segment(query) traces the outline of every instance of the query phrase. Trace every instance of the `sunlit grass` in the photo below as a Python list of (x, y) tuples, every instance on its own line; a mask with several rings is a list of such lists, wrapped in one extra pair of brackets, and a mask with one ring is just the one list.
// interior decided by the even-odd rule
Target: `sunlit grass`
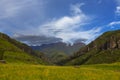
[(95, 65), (85, 65), (77, 67), (73, 66), (63, 66), (65, 67), (57, 66), (47, 66), (37, 65), (21, 64), (0, 64), (0, 80), (120, 80), (120, 63), (115, 63), (117, 64), (111, 64)]

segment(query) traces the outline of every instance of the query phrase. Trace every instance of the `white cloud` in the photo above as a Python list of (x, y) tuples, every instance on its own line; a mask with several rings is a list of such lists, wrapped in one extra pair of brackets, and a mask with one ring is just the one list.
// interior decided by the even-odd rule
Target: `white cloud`
[(0, 29), (1, 27), (0, 31), (6, 33), (10, 34), (8, 33), (12, 34), (11, 35), (17, 32), (25, 34), (27, 33), (31, 34), (32, 31), (33, 35), (35, 33), (37, 34), (35, 27), (39, 25), (39, 23), (38, 25), (39, 21), (42, 21), (44, 17), (43, 15), (45, 15), (45, 9), (47, 2), (42, 0), (0, 0)]
[(119, 29), (120, 27), (116, 25), (120, 25), (120, 21), (115, 21), (111, 22), (106, 26), (109, 27), (112, 29)]
[(110, 23), (109, 22), (108, 26), (120, 25), (120, 21), (115, 21)]
[[(19, 14), (24, 12), (26, 10), (30, 9), (34, 6), (38, 4), (37, 2), (39, 1), (37, 0), (32, 1), (34, 0), (0, 0), (0, 19), (12, 17), (19, 15)], [(40, 0), (40, 1), (41, 1), (42, 0)], [(32, 6), (32, 7), (31, 8), (31, 6)]]
[(85, 24), (86, 24), (90, 23), (91, 17), (88, 16), (84, 14), (82, 10), (81, 9), (82, 5), (84, 5), (84, 3), (80, 4), (72, 5), (71, 8), (71, 14), (73, 15), (69, 16), (64, 16), (58, 19), (52, 19), (54, 20), (50, 21), (49, 22), (44, 24), (39, 27), (39, 31), (40, 31), (42, 35), (49, 36), (51, 36), (63, 39), (63, 42), (67, 42), (72, 43), (76, 40), (79, 39), (87, 39), (86, 43), (90, 42), (91, 40), (95, 39), (96, 36), (98, 36), (98, 32), (100, 31), (100, 28), (96, 28), (86, 31), (81, 30)]
[(120, 6), (117, 6), (116, 8), (116, 12), (115, 12), (119, 17), (120, 15)]
[(79, 3), (75, 5), (71, 5), (71, 10), (73, 15), (76, 15), (83, 14), (82, 9), (81, 11), (80, 7), (86, 4), (84, 3)]
[(120, 16), (120, 0), (116, 0), (117, 5), (115, 13), (116, 13), (116, 15)]

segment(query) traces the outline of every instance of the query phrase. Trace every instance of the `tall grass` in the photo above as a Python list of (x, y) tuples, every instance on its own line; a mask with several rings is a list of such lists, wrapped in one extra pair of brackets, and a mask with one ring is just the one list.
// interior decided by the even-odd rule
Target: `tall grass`
[(37, 65), (21, 64), (0, 64), (0, 80), (120, 80), (120, 63), (115, 63), (117, 64), (112, 64), (96, 65), (92, 65), (76, 66), (66, 66), (62, 67), (58, 66), (47, 66)]

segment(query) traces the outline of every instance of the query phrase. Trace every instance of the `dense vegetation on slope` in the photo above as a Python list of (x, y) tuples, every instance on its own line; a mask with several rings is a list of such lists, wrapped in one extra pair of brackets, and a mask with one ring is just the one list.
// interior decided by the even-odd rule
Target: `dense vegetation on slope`
[(79, 48), (83, 47), (84, 45), (85, 47), (85, 44), (81, 42), (77, 42), (72, 45), (61, 42), (56, 42), (58, 43), (44, 44), (40, 46), (31, 46), (34, 50), (38, 50), (46, 54), (46, 55), (49, 59), (49, 61), (53, 62), (51, 63), (56, 63), (64, 59), (65, 59), (70, 55), (79, 50)]
[(79, 51), (69, 58), (60, 62), (59, 64), (70, 65), (74, 65), (89, 64), (95, 64), (104, 63), (108, 63), (119, 62), (120, 60), (120, 30), (116, 30), (118, 31), (110, 31), (105, 33), (101, 36), (97, 38), (97, 39), (86, 46), (80, 49)]
[(34, 64), (40, 63), (44, 63), (44, 61), (40, 58), (42, 58), (42, 54), (40, 53), (41, 56), (37, 57), (39, 56), (35, 56), (38, 54), (34, 52), (31, 48), (26, 45), (15, 40), (10, 38), (10, 37), (2, 33), (0, 33), (0, 60), (3, 61), (4, 59), (4, 62), (11, 63), (36, 63)]

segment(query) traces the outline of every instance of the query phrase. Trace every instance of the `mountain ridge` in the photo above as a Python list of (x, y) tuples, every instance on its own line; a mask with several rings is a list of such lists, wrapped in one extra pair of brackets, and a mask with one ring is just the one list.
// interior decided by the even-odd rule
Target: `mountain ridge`
[(66, 58), (71, 55), (73, 55), (71, 54), (79, 50), (79, 48), (82, 48), (80, 47), (85, 46), (85, 44), (81, 42), (77, 42), (72, 45), (71, 44), (67, 44), (62, 42), (56, 42), (58, 43), (44, 44), (40, 46), (30, 46), (35, 50), (37, 50), (42, 52), (46, 54), (46, 57), (47, 55), (49, 59), (50, 57), (51, 62), (55, 63), (61, 60)]
[[(12, 63), (16, 62), (25, 63), (36, 63), (34, 64), (44, 63), (43, 58), (42, 60), (43, 54), (41, 53), (37, 53), (33, 51), (30, 47), (25, 44), (22, 43), (11, 38), (5, 34), (4, 33), (0, 33), (0, 60), (4, 60), (9, 63), (11, 63), (12, 61)], [(36, 55), (39, 54), (39, 56)]]
[(95, 40), (91, 42), (91, 43), (84, 47), (83, 47), (77, 52), (71, 56), (67, 59), (62, 61), (59, 63), (57, 64), (66, 65), (74, 65), (89, 64), (96, 64), (107, 63), (111, 63), (115, 62), (120, 61), (120, 30), (116, 30), (118, 31), (112, 31), (106, 32)]

